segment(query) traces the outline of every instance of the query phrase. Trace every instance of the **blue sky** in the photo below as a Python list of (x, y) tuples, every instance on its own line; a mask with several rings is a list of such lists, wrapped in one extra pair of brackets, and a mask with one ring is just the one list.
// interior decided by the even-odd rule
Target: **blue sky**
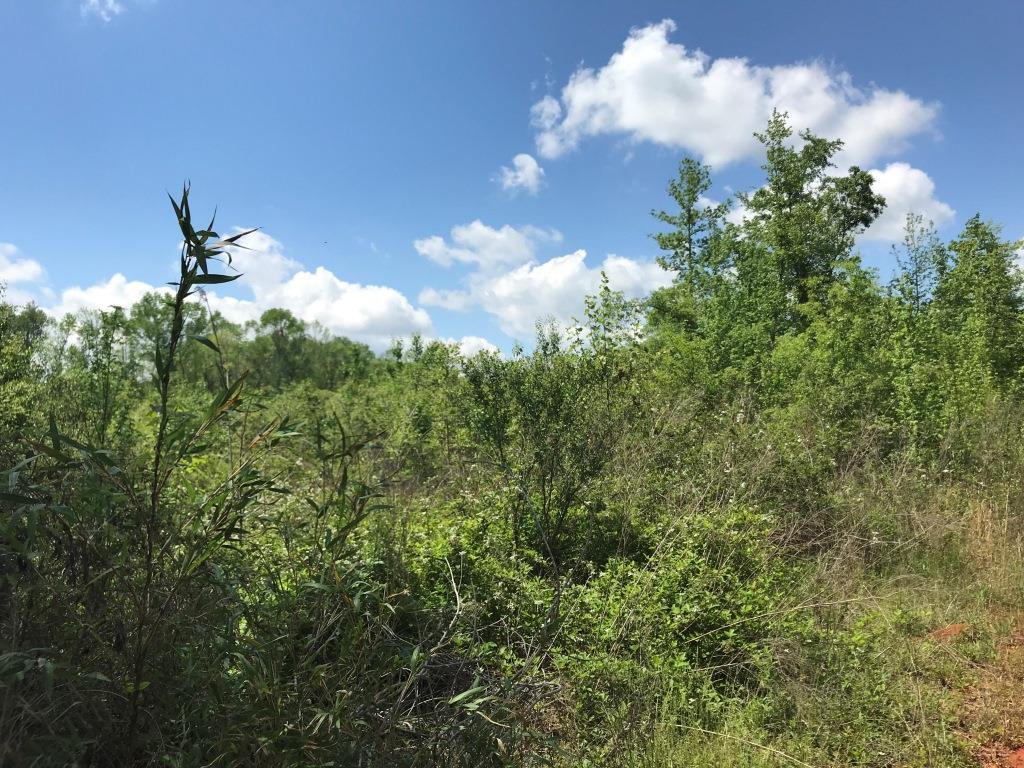
[(127, 303), (175, 274), (176, 232), (164, 192), (192, 180), (195, 211), (218, 209), (221, 228), (262, 227), (239, 262), (247, 276), (213, 301), (229, 318), (244, 320), (275, 304), (381, 349), (392, 338), (412, 333), (508, 348), (513, 339), (529, 340), (538, 317), (569, 320), (605, 268), (614, 286), (639, 296), (668, 279), (655, 265), (650, 208), (665, 205), (665, 185), (683, 153), (700, 156), (715, 166), (715, 198), (758, 184), (759, 156), (749, 137), (776, 105), (819, 132), (849, 139), (843, 161), (871, 169), (892, 210), (859, 244), (866, 261), (889, 272), (889, 244), (908, 209), (923, 212), (949, 237), (975, 211), (1003, 224), (1008, 238), (1024, 235), (1020, 174), (1024, 166), (1021, 35), (1024, 5), (1018, 2), (551, 3), (293, 3), (265, 0), (0, 0), (0, 274), (10, 300), (34, 300), (55, 313)]

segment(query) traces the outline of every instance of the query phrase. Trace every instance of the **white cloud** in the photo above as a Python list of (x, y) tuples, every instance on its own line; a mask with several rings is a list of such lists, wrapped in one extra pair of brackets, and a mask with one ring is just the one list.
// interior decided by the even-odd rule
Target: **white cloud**
[(874, 177), (873, 190), (886, 198), (886, 207), (882, 214), (862, 236), (866, 239), (895, 242), (903, 239), (906, 218), (909, 213), (919, 214), (939, 227), (949, 223), (955, 215), (955, 211), (947, 204), (935, 198), (935, 183), (926, 173), (903, 162), (889, 163), (883, 170), (873, 169), (868, 172)]
[(298, 271), (273, 291), (265, 292), (254, 290), (254, 306), (260, 311), (273, 307), (282, 307), (290, 310), (298, 317), (308, 322), (318, 322), (332, 332), (365, 342), (378, 349), (386, 347), (392, 339), (414, 333), (428, 333), (431, 329), (431, 321), (425, 310), (413, 307), (406, 297), (395, 289), (384, 286), (350, 283), (340, 279), (325, 267), (318, 267), (314, 272)]
[(586, 250), (577, 251), (539, 263), (527, 263), (504, 274), (471, 282), (471, 296), (487, 311), (496, 317), (502, 330), (511, 336), (531, 335), (538, 320), (551, 318), (564, 327), (583, 314), (585, 297), (598, 291), (602, 269), (608, 275), (610, 287), (633, 297), (643, 296), (655, 288), (670, 284), (672, 277), (653, 262), (639, 262), (612, 255), (608, 256), (598, 268), (586, 266)]
[(83, 16), (95, 16), (99, 18), (104, 22), (108, 22), (124, 11), (124, 6), (117, 0), (83, 0), (80, 6), (80, 11)]
[(489, 269), (505, 267), (531, 260), (538, 242), (559, 242), (562, 234), (555, 230), (528, 226), (517, 228), (507, 225), (495, 229), (476, 220), (464, 225), (458, 225), (452, 228), (450, 242), (439, 236), (434, 236), (414, 241), (414, 247), (418, 253), (443, 266), (450, 266), (455, 263), (473, 264), (482, 269)]
[(37, 282), (44, 277), (44, 271), (41, 265), (37, 262), (19, 255), (19, 250), (14, 244), (0, 242), (0, 282), (10, 285), (18, 283)]
[[(304, 269), (299, 262), (285, 255), (281, 244), (265, 233), (255, 233), (241, 240), (249, 249), (232, 248), (232, 265), (244, 274), (232, 285), (250, 293), (248, 298), (221, 295), (214, 291), (206, 291), (211, 307), (233, 322), (244, 322), (257, 319), (266, 310), (275, 307), (285, 308), (307, 323), (318, 323), (331, 332), (364, 342), (378, 350), (386, 349), (392, 339), (431, 332), (432, 324), (427, 311), (413, 306), (403, 294), (390, 287), (346, 282), (321, 265), (312, 271)], [(85, 309), (107, 309), (113, 305), (129, 307), (148, 292), (169, 290), (138, 281), (128, 281), (122, 274), (116, 274), (108, 280), (86, 288), (72, 287), (63, 291), (57, 304), (48, 310), (54, 317)]]
[(240, 282), (250, 287), (254, 294), (264, 294), (272, 291), (302, 267), (300, 263), (284, 254), (282, 244), (271, 236), (260, 230), (245, 236), (240, 242), (246, 247), (229, 247), (230, 264), (225, 271), (243, 273)]
[(902, 93), (872, 86), (866, 90), (857, 88), (848, 73), (832, 71), (818, 61), (769, 67), (753, 65), (743, 58), (716, 58), (668, 41), (668, 35), (676, 29), (674, 21), (668, 20), (631, 31), (621, 49), (601, 69), (580, 68), (573, 74), (558, 99), (548, 95), (532, 106), (532, 121), (537, 130), (536, 141), (540, 155), (551, 159), (575, 148), (586, 137), (607, 134), (625, 134), (635, 141), (647, 141), (695, 152), (715, 166), (757, 156), (758, 145), (752, 134), (763, 129), (774, 107), (788, 112), (795, 128), (808, 128), (823, 136), (843, 138), (847, 145), (839, 161), (844, 164), (863, 164), (901, 149), (910, 137), (931, 129), (938, 107)]
[(500, 171), (500, 180), (503, 189), (511, 191), (525, 190), (534, 195), (539, 191), (544, 175), (544, 170), (530, 154), (520, 153), (513, 158), (512, 167), (503, 166)]
[(21, 305), (33, 300), (32, 293), (26, 289), (43, 280), (46, 273), (38, 262), (20, 255), (18, 248), (12, 244), (0, 242), (0, 285), (4, 288), (3, 297), (6, 302)]
[(413, 306), (403, 294), (390, 287), (346, 282), (321, 265), (312, 271), (303, 268), (299, 262), (285, 255), (282, 244), (263, 232), (257, 232), (243, 239), (246, 249), (231, 249), (232, 266), (244, 274), (235, 284), (251, 292), (250, 300), (210, 294), (211, 306), (235, 322), (257, 319), (265, 310), (275, 307), (285, 308), (307, 323), (318, 323), (333, 333), (364, 342), (378, 350), (386, 349), (392, 339), (431, 332), (432, 325), (427, 311)]
[(483, 351), (492, 352), (498, 352), (499, 348), (484, 338), (472, 335), (468, 335), (458, 339), (448, 339), (446, 343), (453, 343), (458, 345), (461, 354), (465, 357), (472, 357)]
[(461, 311), (469, 309), (473, 304), (472, 296), (464, 291), (426, 287), (420, 293), (418, 299), (420, 303), (429, 306), (435, 306), (450, 310), (456, 310)]
[(742, 224), (749, 216), (749, 210), (740, 200), (734, 200), (725, 216), (725, 220), (730, 223), (737, 225)]
[[(543, 261), (534, 258), (538, 232), (543, 237), (550, 233), (536, 228), (515, 229), (507, 226), (497, 230), (476, 221), (469, 225), (453, 228), (451, 244), (437, 236), (416, 243), (420, 253), (435, 260), (438, 254), (459, 251), (460, 257), (446, 260), (477, 264), (477, 269), (467, 276), (463, 290), (441, 290), (426, 288), (419, 294), (419, 302), (424, 305), (460, 310), (478, 306), (496, 318), (502, 330), (513, 338), (533, 334), (537, 321), (551, 318), (564, 327), (583, 315), (585, 297), (599, 290), (601, 270), (608, 274), (610, 287), (632, 297), (639, 297), (671, 282), (672, 276), (654, 262), (643, 262), (609, 254), (599, 267), (587, 266), (585, 250), (580, 250)], [(494, 233), (504, 233), (500, 242), (516, 244), (514, 248), (502, 250), (500, 259), (493, 256)], [(487, 256), (469, 247), (464, 236), (468, 229), (479, 235), (475, 240)], [(420, 244), (430, 241), (430, 248), (423, 248)]]
[(611, 289), (621, 291), (629, 298), (640, 298), (657, 288), (665, 287), (671, 284), (674, 274), (663, 269), (655, 261), (639, 261), (609, 253), (599, 270), (590, 270), (599, 277), (601, 270), (607, 275)]
[(166, 286), (157, 287), (141, 281), (129, 281), (122, 273), (116, 273), (106, 281), (84, 288), (76, 286), (65, 289), (61, 293), (59, 303), (46, 311), (57, 318), (83, 310), (108, 310), (115, 306), (128, 308), (148, 293), (156, 291), (170, 293)]

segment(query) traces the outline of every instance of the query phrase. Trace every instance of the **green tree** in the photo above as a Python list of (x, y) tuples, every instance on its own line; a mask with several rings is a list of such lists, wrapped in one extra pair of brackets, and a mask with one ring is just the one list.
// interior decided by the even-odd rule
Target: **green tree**
[(687, 156), (680, 163), (677, 177), (669, 182), (668, 193), (678, 206), (679, 212), (675, 214), (656, 210), (650, 212), (657, 220), (672, 227), (669, 231), (653, 234), (654, 238), (663, 254), (658, 257), (659, 264), (667, 270), (675, 271), (679, 280), (693, 287), (700, 285), (706, 277), (716, 269), (716, 265), (709, 259), (709, 243), (719, 231), (728, 209), (728, 203), (714, 203), (705, 196), (712, 186), (710, 168)]
[(763, 133), (755, 134), (766, 150), (766, 184), (750, 194), (741, 194), (740, 199), (746, 210), (742, 243), (752, 244), (752, 253), (746, 254), (742, 248), (738, 256), (768, 261), (778, 273), (778, 279), (788, 303), (799, 308), (811, 300), (826, 301), (830, 286), (837, 280), (837, 267), (850, 256), (856, 235), (868, 227), (884, 208), (885, 200), (873, 191), (871, 175), (855, 166), (842, 175), (833, 174), (835, 155), (842, 149), (843, 141), (821, 138), (808, 131), (799, 133), (799, 146), (793, 146), (792, 132), (785, 113), (775, 112)]
[(926, 225), (921, 216), (911, 214), (907, 218), (903, 245), (893, 250), (900, 271), (889, 284), (890, 326), (884, 337), (892, 363), (892, 378), (894, 393), (894, 419), (898, 430), (902, 431), (914, 449), (928, 449), (936, 446), (945, 428), (943, 399), (944, 383), (948, 373), (941, 364), (944, 332), (937, 311), (933, 304), (937, 284), (949, 267), (949, 253), (930, 223)]
[(980, 375), (1004, 390), (1012, 384), (1020, 373), (1022, 362), (1022, 340), (1021, 311), (1024, 300), (1021, 271), (1017, 264), (1017, 244), (1002, 239), (997, 226), (974, 215), (966, 224), (962, 232), (949, 246), (953, 264), (940, 275), (935, 287), (936, 309), (946, 331), (952, 335), (962, 360)]
[(654, 215), (678, 228), (657, 238), (672, 254), (665, 260), (690, 275), (699, 292), (674, 286), (652, 296), (650, 320), (657, 336), (659, 326), (669, 325), (668, 336), (681, 333), (689, 340), (684, 345), (670, 338), (668, 345), (687, 350), (680, 356), (691, 372), (704, 371), (715, 379), (711, 389), (753, 385), (762, 378), (764, 362), (782, 335), (804, 331), (813, 318), (835, 295), (831, 288), (856, 272), (850, 267), (855, 236), (871, 224), (884, 207), (884, 199), (872, 191), (872, 176), (856, 167), (836, 175), (833, 161), (843, 142), (825, 139), (804, 130), (795, 146), (785, 113), (774, 113), (765, 131), (756, 135), (766, 149), (765, 184), (753, 192), (738, 194), (742, 222), (720, 225), (725, 213), (720, 206), (697, 211), (710, 182), (708, 170), (691, 161), (683, 161), (679, 180), (670, 185), (670, 192), (680, 204), (680, 216)]
[(39, 422), (40, 413), (38, 399), (42, 392), (40, 380), (41, 369), (35, 358), (42, 344), (47, 323), (45, 314), (31, 303), (20, 310), (4, 301), (3, 287), (0, 283), (0, 462), (10, 462), (24, 448), (18, 444), (22, 436), (27, 433), (30, 424)]
[(274, 308), (265, 311), (253, 326), (255, 336), (249, 347), (249, 369), (255, 372), (260, 382), (278, 389), (292, 382), (309, 377), (309, 349), (306, 324), (287, 309)]

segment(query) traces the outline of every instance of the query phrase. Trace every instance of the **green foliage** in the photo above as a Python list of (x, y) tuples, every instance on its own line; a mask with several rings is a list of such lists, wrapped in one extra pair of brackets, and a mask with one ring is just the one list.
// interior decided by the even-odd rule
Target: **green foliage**
[[(678, 212), (656, 212), (663, 265), (678, 274), (673, 284), (639, 303), (611, 290), (606, 278), (573, 328), (540, 327), (533, 349), (463, 357), (455, 346), (415, 337), (380, 356), (277, 308), (242, 327), (212, 312), (201, 291), (238, 277), (219, 267), (245, 239), (194, 226), (187, 187), (172, 203), (183, 241), (178, 281), (132, 306), (52, 320), (35, 308), (0, 303), (0, 759), (4, 765), (571, 766), (967, 765), (950, 692), (996, 653), (1007, 611), (1022, 611), (1024, 289), (1015, 245), (978, 216), (947, 244), (921, 218), (909, 218), (897, 275), (886, 285), (856, 257), (855, 239), (883, 210), (866, 172), (831, 167), (842, 143), (792, 130), (778, 113), (764, 132), (766, 184), (739, 196), (741, 218), (709, 200), (712, 170), (687, 158), (668, 188)], [(949, 654), (928, 633), (959, 620), (978, 627)]]
[(830, 287), (837, 280), (836, 266), (848, 256), (856, 235), (867, 227), (883, 210), (885, 200), (872, 191), (870, 174), (854, 166), (843, 177), (830, 173), (833, 157), (843, 146), (840, 140), (827, 140), (805, 131), (800, 134), (802, 145), (797, 149), (789, 145), (792, 134), (785, 115), (775, 112), (764, 133), (756, 135), (766, 149), (766, 184), (750, 194), (740, 198), (750, 213), (744, 224), (746, 237), (743, 242), (753, 247), (758, 269), (767, 268), (777, 272), (785, 298), (799, 307), (815, 297), (823, 301)]
[[(39, 395), (39, 367), (32, 354), (42, 346), (45, 315), (31, 304), (20, 311), (0, 300), (0, 461), (12, 463), (19, 454), (19, 439), (30, 430), (28, 425), (39, 422), (34, 403)], [(0, 285), (0, 299), (4, 298)]]
[[(771, 675), (771, 645), (776, 632), (790, 634), (798, 629), (799, 622), (779, 621), (775, 611), (800, 573), (777, 559), (766, 538), (773, 528), (769, 519), (742, 509), (727, 509), (714, 516), (699, 515), (677, 521), (660, 542), (655, 556), (640, 563), (619, 558), (609, 562), (599, 575), (566, 596), (573, 606), (562, 629), (563, 637), (555, 661), (571, 680), (585, 728), (611, 729), (623, 714), (616, 705), (659, 707), (664, 696), (674, 695), (691, 704), (687, 721), (714, 726), (717, 712), (727, 698), (765, 686)], [(642, 701), (630, 701), (630, 696), (647, 689)]]
[(726, 203), (714, 204), (705, 196), (711, 187), (710, 168), (688, 157), (680, 163), (678, 178), (669, 181), (668, 192), (679, 207), (679, 214), (673, 214), (663, 211), (652, 212), (655, 218), (674, 229), (654, 235), (657, 244), (665, 254), (658, 259), (663, 268), (676, 271), (683, 283), (694, 288), (702, 287), (715, 271), (716, 265), (707, 261), (711, 252), (710, 243), (719, 233), (728, 208)]

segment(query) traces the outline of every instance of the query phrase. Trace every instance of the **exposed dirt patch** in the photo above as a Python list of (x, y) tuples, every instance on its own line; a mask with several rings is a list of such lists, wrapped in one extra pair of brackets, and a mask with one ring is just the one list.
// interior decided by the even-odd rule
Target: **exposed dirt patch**
[(982, 768), (1024, 768), (1024, 616), (1018, 619), (1016, 631), (1000, 644), (995, 660), (979, 669), (976, 682), (968, 689), (964, 710), (963, 723), (967, 736), (977, 747), (976, 755)]
[(929, 636), (937, 640), (943, 640), (956, 638), (966, 633), (969, 633), (971, 628), (969, 624), (963, 623), (954, 623), (942, 628), (932, 631)]
[(1008, 750), (1004, 748), (994, 747), (981, 748), (978, 755), (982, 768), (1024, 768), (1024, 748), (1013, 750)]

